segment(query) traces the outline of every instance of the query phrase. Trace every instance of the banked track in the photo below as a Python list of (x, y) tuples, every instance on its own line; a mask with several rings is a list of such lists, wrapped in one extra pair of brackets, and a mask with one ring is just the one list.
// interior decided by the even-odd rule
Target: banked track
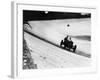
[(43, 39), (40, 37), (34, 34), (32, 34), (32, 33), (25, 30), (24, 32), (25, 40), (27, 41), (28, 45), (29, 49), (30, 48), (32, 56), (34, 60), (35, 64), (37, 64), (37, 67), (42, 69), (45, 68), (59, 68), (74, 67), (83, 67), (90, 66), (91, 60), (90, 58), (82, 56), (75, 54), (73, 54), (73, 53), (60, 48), (59, 46), (48, 41), (44, 39)]

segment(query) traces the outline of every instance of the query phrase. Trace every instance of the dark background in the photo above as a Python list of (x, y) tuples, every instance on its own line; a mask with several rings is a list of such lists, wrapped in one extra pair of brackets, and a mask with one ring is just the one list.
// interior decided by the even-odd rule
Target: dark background
[(45, 11), (35, 11), (27, 10), (23, 10), (23, 21), (28, 21), (41, 20), (48, 20), (61, 19), (67, 19), (80, 18), (90, 18), (91, 16), (91, 14), (89, 13), (85, 13), (87, 14), (83, 15), (80, 13), (64, 12), (56, 12), (48, 11), (48, 13), (45, 13)]

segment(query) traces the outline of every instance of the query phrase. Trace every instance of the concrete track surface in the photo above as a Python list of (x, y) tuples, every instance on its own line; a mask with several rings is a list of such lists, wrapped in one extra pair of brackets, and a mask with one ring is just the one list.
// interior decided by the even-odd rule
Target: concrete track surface
[(91, 58), (89, 58), (75, 54), (73, 54), (73, 53), (62, 49), (46, 42), (35, 37), (25, 32), (24, 35), (24, 37), (27, 42), (28, 46), (31, 51), (32, 57), (34, 59), (34, 63), (37, 64), (37, 68), (39, 69), (43, 69), (58, 68), (64, 68), (79, 67), (87, 67), (91, 66)]

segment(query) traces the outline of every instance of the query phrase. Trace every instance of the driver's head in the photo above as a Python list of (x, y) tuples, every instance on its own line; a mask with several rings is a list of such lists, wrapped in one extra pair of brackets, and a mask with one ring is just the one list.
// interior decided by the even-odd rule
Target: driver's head
[(68, 36), (68, 34), (66, 38), (70, 37)]

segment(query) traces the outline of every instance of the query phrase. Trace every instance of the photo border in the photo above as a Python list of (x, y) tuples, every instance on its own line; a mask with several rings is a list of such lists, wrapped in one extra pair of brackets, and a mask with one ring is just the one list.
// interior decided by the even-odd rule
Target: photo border
[[(97, 57), (96, 53), (94, 53), (96, 49), (95, 48), (95, 38), (94, 40), (95, 34), (94, 35), (95, 31), (94, 25), (95, 26), (97, 21), (95, 20), (97, 19), (96, 16), (97, 15), (96, 12), (96, 8), (80, 7), (63, 6), (49, 5), (34, 4), (20, 3), (16, 2), (12, 2), (12, 17), (13, 15), (12, 22), (12, 45), (13, 43), (12, 48), (12, 69), (11, 73), (12, 77), (16, 78), (19, 77), (30, 77), (35, 76), (33, 77), (38, 76), (36, 77), (40, 76), (61, 75), (69, 74), (78, 73), (94, 72), (96, 72), (96, 64), (97, 66), (96, 61), (96, 57)], [(92, 37), (91, 40), (92, 38), (91, 44), (92, 42), (91, 46), (92, 58), (92, 65), (91, 67), (81, 68), (76, 68), (58, 69), (60, 70), (56, 69), (51, 69), (53, 70), (49, 69), (46, 70), (42, 69), (44, 70), (39, 69), (29, 70), (23, 70), (22, 65), (22, 64), (23, 44), (22, 45), (23, 41), (22, 42), (23, 38), (23, 18), (22, 11), (25, 9), (31, 10), (52, 11), (66, 12), (69, 11), (67, 12), (72, 12), (72, 10), (76, 12), (86, 12), (91, 13), (91, 28), (92, 26), (91, 31), (92, 31), (91, 33)]]

